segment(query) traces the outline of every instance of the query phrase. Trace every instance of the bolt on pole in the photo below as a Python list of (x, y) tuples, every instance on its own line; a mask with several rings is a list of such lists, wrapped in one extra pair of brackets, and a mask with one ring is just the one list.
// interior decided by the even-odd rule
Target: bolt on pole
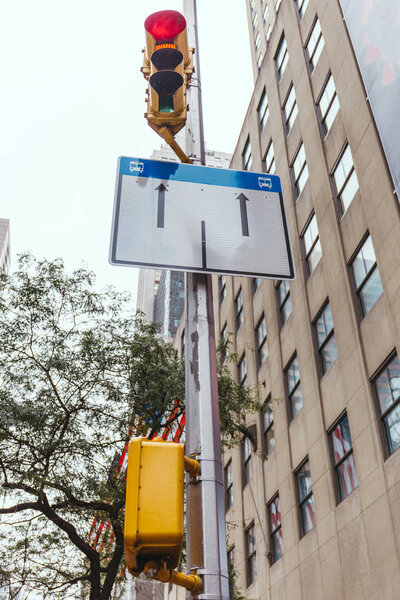
[[(228, 570), (227, 565), (223, 476), (216, 364), (216, 355), (211, 276), (200, 273), (186, 273), (186, 321), (185, 325), (186, 343), (185, 357), (186, 419), (186, 453), (200, 462), (201, 474), (194, 483), (189, 482), (187, 489), (187, 558), (189, 567), (203, 578), (203, 592), (197, 597), (209, 600), (229, 600)], [(183, 0), (187, 26), (189, 46), (195, 48), (195, 72), (188, 91), (189, 109), (186, 130), (186, 152), (196, 164), (205, 164), (205, 156), (202, 109), (196, 5), (196, 0)]]

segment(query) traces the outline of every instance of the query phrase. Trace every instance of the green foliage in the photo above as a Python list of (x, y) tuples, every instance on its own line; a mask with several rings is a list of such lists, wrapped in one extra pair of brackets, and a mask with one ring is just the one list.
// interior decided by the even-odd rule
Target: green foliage
[[(181, 416), (184, 410), (184, 364), (170, 344), (157, 335), (157, 325), (145, 323), (142, 315), (130, 312), (130, 298), (111, 289), (99, 293), (94, 288), (94, 275), (84, 268), (66, 274), (62, 260), (40, 261), (27, 254), (20, 256), (18, 269), (12, 276), (0, 275), (0, 479), (3, 494), (0, 537), (0, 589), (7, 589), (11, 599), (23, 588), (24, 598), (77, 598), (85, 589), (92, 599), (107, 600), (120, 573), (123, 560), (124, 485), (120, 477), (113, 476), (112, 462), (125, 443), (128, 433), (151, 436)], [(228, 367), (219, 361), (218, 366), (222, 432), (228, 443), (237, 442), (245, 412), (257, 408), (251, 391), (236, 385), (230, 377)], [(115, 540), (102, 551), (92, 547), (89, 534), (94, 515), (109, 523)]]
[(231, 376), (229, 368), (229, 363), (237, 364), (239, 359), (237, 353), (230, 352), (231, 341), (228, 337), (226, 340), (220, 340), (217, 349), (217, 360), (218, 390), (220, 402), (220, 416), (222, 440), (223, 446), (230, 448), (240, 443), (244, 436), (250, 437), (246, 424), (246, 414), (253, 413), (259, 411), (262, 407), (258, 399), (257, 389), (252, 389), (246, 386), (242, 386), (235, 383)]

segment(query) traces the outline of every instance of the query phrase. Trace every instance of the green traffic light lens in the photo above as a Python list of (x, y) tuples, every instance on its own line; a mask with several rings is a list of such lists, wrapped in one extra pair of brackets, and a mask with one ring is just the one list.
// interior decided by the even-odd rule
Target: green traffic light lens
[(174, 112), (174, 105), (173, 98), (172, 94), (167, 96), (160, 96), (159, 99), (159, 112), (166, 113), (170, 113)]

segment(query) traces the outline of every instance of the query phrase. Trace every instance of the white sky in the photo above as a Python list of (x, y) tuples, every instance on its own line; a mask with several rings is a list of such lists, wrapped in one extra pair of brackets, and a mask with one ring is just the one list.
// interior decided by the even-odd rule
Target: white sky
[[(112, 2), (103, 0), (20, 0), (2, 3), (0, 9), (0, 78), (2, 89), (0, 99), (0, 217), (10, 219), (11, 235), (12, 267), (16, 266), (16, 254), (30, 248), (36, 257), (52, 259), (61, 255), (69, 269), (80, 266), (82, 261), (95, 271), (100, 287), (112, 282), (118, 289), (130, 289), (136, 298), (137, 269), (109, 266), (108, 255), (117, 161), (119, 155), (148, 157), (163, 142), (144, 120), (146, 83), (140, 71), (144, 41), (144, 20), (150, 13), (164, 9), (182, 10), (182, 0), (116, 0)], [(205, 136), (208, 149), (233, 152), (253, 87), (245, 4), (245, 0), (198, 0), (198, 8)]]

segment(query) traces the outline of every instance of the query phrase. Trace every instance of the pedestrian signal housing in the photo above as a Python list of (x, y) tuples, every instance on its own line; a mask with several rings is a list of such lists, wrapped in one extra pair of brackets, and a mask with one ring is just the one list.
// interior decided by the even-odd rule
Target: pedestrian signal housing
[(179, 565), (184, 532), (184, 477), (185, 463), (183, 447), (179, 444), (163, 441), (160, 437), (150, 441), (140, 437), (129, 440), (124, 541), (126, 562), (130, 572), (137, 577), (141, 573), (149, 561), (163, 561), (168, 569), (174, 569)]
[(167, 127), (174, 136), (185, 124), (187, 112), (186, 95), (186, 89), (193, 72), (193, 50), (188, 48), (188, 42), (185, 17), (180, 13), (173, 10), (164, 10), (151, 14), (145, 21), (146, 47), (144, 51), (144, 62), (141, 70), (149, 83), (146, 117), (150, 126), (159, 133), (161, 128)]

